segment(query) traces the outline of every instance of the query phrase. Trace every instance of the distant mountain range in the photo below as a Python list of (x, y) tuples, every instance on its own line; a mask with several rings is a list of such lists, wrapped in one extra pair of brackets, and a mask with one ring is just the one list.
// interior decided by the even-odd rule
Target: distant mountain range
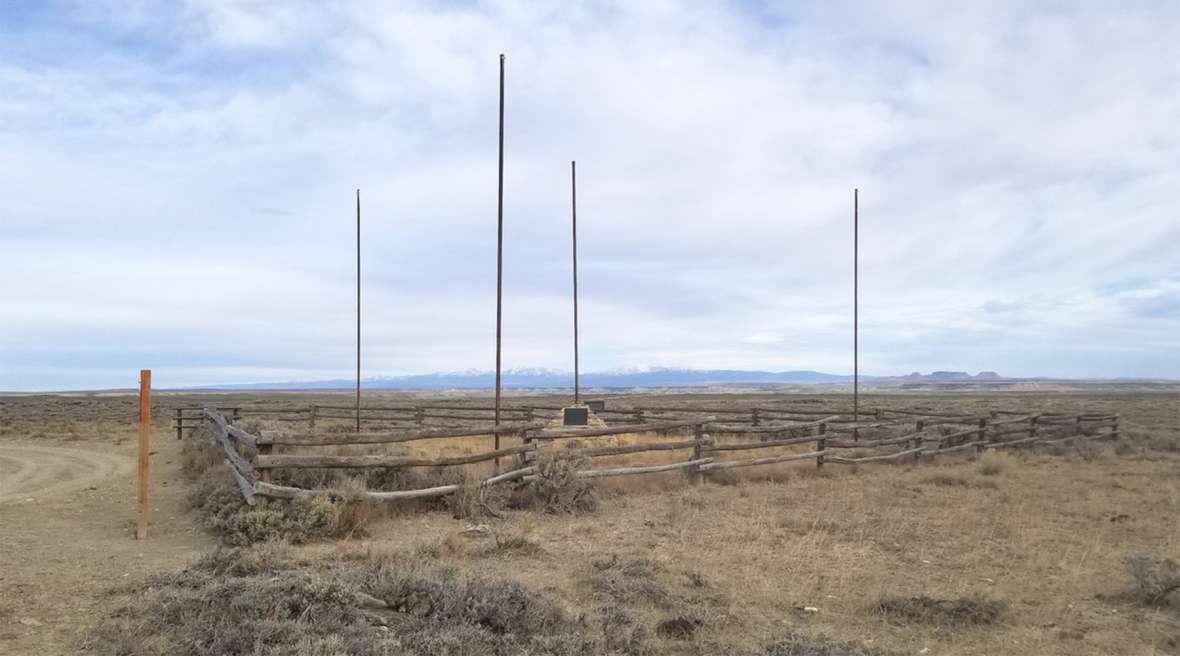
[[(585, 388), (644, 388), (719, 387), (745, 385), (833, 384), (852, 383), (853, 376), (805, 370), (783, 371), (754, 371), (722, 369), (625, 368), (616, 370), (582, 373), (580, 383)], [(368, 378), (362, 380), (362, 388), (370, 390), (464, 390), (493, 388), (495, 381), (494, 371), (468, 371)], [(567, 371), (539, 368), (505, 370), (502, 375), (502, 386), (506, 388), (532, 389), (573, 388), (573, 373)], [(861, 382), (877, 384), (995, 381), (1006, 380), (994, 372), (982, 372), (976, 375), (954, 371), (938, 371), (928, 374), (912, 373), (905, 376), (860, 376)], [(355, 380), (337, 379), (314, 381), (297, 381), (206, 386), (201, 389), (228, 390), (312, 390), (349, 389), (355, 386)]]

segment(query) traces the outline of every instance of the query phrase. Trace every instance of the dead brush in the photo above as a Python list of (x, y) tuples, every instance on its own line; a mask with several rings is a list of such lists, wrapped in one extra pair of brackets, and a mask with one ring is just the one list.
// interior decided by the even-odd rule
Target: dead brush
[(336, 507), (335, 534), (341, 538), (364, 537), (368, 535), (368, 527), (379, 515), (378, 503), (367, 495), (367, 487), (362, 479), (352, 477), (339, 480), (330, 490)]
[(544, 553), (544, 549), (535, 541), (531, 539), (521, 532), (501, 529), (492, 532), (492, 541), (484, 544), (478, 553), (482, 556), (502, 555), (507, 556), (536, 556)]
[(750, 654), (750, 656), (902, 656), (902, 653), (848, 642), (839, 642), (823, 634), (811, 635), (797, 632), (792, 630), (781, 640), (764, 649)]
[(1098, 459), (1102, 454), (1102, 447), (1089, 440), (1080, 439), (1073, 442), (1073, 449), (1076, 456), (1085, 462), (1092, 462)]
[(986, 476), (995, 476), (1000, 474), (1013, 464), (1014, 459), (1010, 454), (997, 451), (988, 451), (978, 456), (976, 469), (979, 474)]
[(1149, 606), (1163, 606), (1175, 601), (1175, 592), (1180, 589), (1180, 564), (1169, 558), (1142, 553), (1130, 556), (1127, 560), (1127, 567), (1135, 583), (1135, 597)]
[(955, 628), (990, 625), (996, 622), (1007, 607), (1006, 602), (973, 595), (952, 599), (940, 599), (922, 595), (910, 597), (884, 595), (873, 610), (887, 621), (904, 624), (919, 623)]
[(589, 467), (589, 459), (582, 457), (574, 457), (560, 453), (549, 456), (540, 457), (535, 461), (536, 474), (529, 478), (528, 482), (515, 490), (509, 500), (510, 507), (521, 509), (540, 509), (548, 513), (561, 513), (578, 514), (592, 512), (597, 509), (599, 500), (598, 491), (592, 483), (579, 477), (576, 473)]
[(107, 656), (185, 654), (195, 656), (230, 654), (265, 654), (269, 656), (379, 656), (383, 655), (436, 656), (443, 654), (546, 654), (585, 655), (602, 653), (589, 629), (565, 616), (557, 602), (541, 592), (504, 579), (462, 577), (448, 568), (430, 567), (404, 557), (297, 563), (274, 557), (258, 560), (250, 549), (225, 551), (174, 574), (158, 576), (113, 592), (97, 625), (92, 628), (81, 646), (83, 653)]
[(609, 556), (593, 560), (591, 564), (594, 569), (588, 580), (589, 585), (600, 599), (617, 604), (633, 605), (639, 603), (644, 603), (666, 608), (670, 605), (671, 594), (660, 578), (663, 568), (656, 562), (644, 557), (623, 557), (618, 554), (610, 554)]
[(194, 429), (182, 443), (180, 454), (181, 469), (188, 480), (196, 480), (200, 478), (210, 469), (221, 464), (226, 457), (214, 437), (211, 429), (207, 426), (202, 425)]

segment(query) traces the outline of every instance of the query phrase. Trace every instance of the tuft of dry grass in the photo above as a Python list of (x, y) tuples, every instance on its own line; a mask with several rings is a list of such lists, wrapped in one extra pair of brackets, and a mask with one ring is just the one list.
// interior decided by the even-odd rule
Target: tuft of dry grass
[(512, 507), (519, 509), (540, 509), (548, 513), (571, 514), (591, 513), (598, 508), (599, 496), (594, 484), (576, 475), (579, 470), (589, 468), (588, 459), (571, 457), (560, 453), (540, 457), (536, 461), (537, 473), (534, 479), (515, 490), (509, 502)]
[(1180, 564), (1169, 558), (1140, 553), (1130, 556), (1127, 560), (1127, 567), (1135, 583), (1135, 596), (1143, 603), (1153, 606), (1164, 606), (1174, 601), (1175, 594), (1180, 588)]
[(996, 623), (1007, 606), (1006, 602), (975, 595), (951, 599), (939, 599), (924, 595), (908, 597), (889, 595), (883, 595), (874, 609), (876, 613), (888, 621), (901, 624), (920, 623), (952, 628), (956, 628), (989, 625)]
[(334, 536), (347, 538), (362, 537), (368, 535), (368, 526), (378, 518), (380, 511), (378, 504), (366, 495), (367, 489), (364, 480), (357, 478), (346, 478), (339, 481), (330, 489), (336, 510)]
[(200, 426), (191, 432), (182, 444), (180, 452), (181, 469), (188, 480), (196, 480), (200, 478), (210, 469), (220, 465), (226, 457), (215, 440), (211, 429), (205, 426)]
[(986, 476), (995, 476), (1000, 474), (1013, 465), (1016, 459), (1009, 453), (992, 450), (981, 454), (977, 460), (977, 465), (976, 469), (979, 474)]

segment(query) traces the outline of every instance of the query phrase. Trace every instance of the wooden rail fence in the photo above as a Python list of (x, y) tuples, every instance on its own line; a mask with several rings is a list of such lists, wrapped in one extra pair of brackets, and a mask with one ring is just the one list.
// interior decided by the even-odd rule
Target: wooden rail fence
[[(758, 412), (719, 408), (692, 408), (677, 418), (666, 418), (668, 413), (683, 409), (653, 408), (620, 410), (624, 419), (614, 425), (555, 429), (542, 420), (514, 421), (494, 426), (409, 427), (391, 431), (339, 432), (269, 432), (255, 435), (234, 425), (235, 419), (251, 414), (246, 408), (201, 408), (199, 419), (210, 427), (246, 503), (254, 503), (255, 497), (289, 499), (304, 495), (333, 494), (328, 490), (300, 488), (273, 484), (270, 473), (277, 469), (326, 468), (330, 469), (448, 467), (476, 464), (513, 457), (516, 467), (477, 481), (480, 488), (510, 481), (533, 481), (538, 477), (538, 457), (569, 457), (592, 462), (597, 458), (648, 452), (687, 452), (682, 461), (638, 466), (579, 469), (574, 475), (587, 479), (681, 471), (700, 483), (713, 471), (814, 459), (816, 465), (855, 465), (930, 458), (957, 452), (1030, 447), (1040, 444), (1119, 437), (1119, 415), (1087, 413), (1073, 415), (1049, 413), (1023, 414), (996, 411), (986, 417), (874, 410), (855, 416), (826, 410), (781, 412), (773, 408), (758, 408)], [(343, 455), (316, 453), (316, 447), (386, 444), (492, 435), (519, 436), (522, 444), (479, 452), (428, 457), (413, 455)], [(453, 493), (463, 486), (455, 484), (412, 490), (366, 492), (371, 499), (387, 501), (435, 497)], [(685, 434), (686, 439), (641, 441), (636, 443), (587, 446), (565, 441), (672, 433)], [(730, 452), (778, 449), (778, 453), (754, 457), (722, 458)], [(514, 408), (519, 419), (535, 418), (542, 407)], [(313, 416), (331, 406), (311, 406), (304, 411)], [(274, 454), (275, 445), (300, 452)], [(634, 424), (635, 413), (642, 413), (647, 420)], [(425, 406), (397, 410), (420, 413)], [(175, 415), (189, 421), (190, 412)], [(874, 421), (857, 421), (862, 415)]]

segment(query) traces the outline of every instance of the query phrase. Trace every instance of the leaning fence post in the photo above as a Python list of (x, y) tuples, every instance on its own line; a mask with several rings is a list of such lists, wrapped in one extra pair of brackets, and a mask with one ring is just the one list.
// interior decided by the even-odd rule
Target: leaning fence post
[(151, 383), (151, 370), (146, 369), (140, 371), (140, 397), (138, 447), (138, 500), (136, 537), (141, 540), (147, 538), (149, 465), (151, 405), (150, 406)]
[(826, 438), (827, 426), (826, 422), (821, 422), (818, 427), (819, 438), (816, 443), (817, 451), (819, 454), (816, 458), (817, 469), (824, 465), (824, 457), (823, 453), (826, 449)]

